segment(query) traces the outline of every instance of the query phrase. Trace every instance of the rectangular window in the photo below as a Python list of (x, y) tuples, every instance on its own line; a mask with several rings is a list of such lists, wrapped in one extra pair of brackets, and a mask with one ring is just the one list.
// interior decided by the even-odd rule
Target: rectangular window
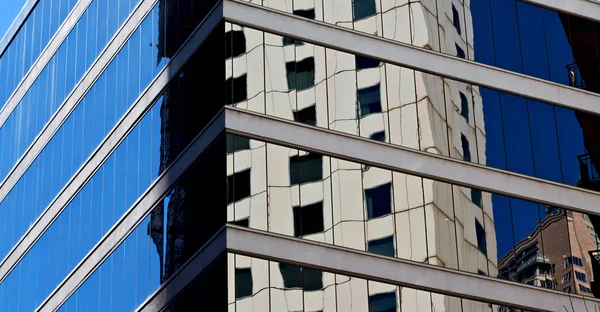
[(250, 188), (250, 168), (243, 171), (235, 173), (227, 177), (227, 205), (239, 201), (250, 196), (251, 191)]
[(487, 245), (485, 231), (483, 227), (478, 220), (475, 220), (476, 230), (477, 242), (477, 246), (480, 251), (485, 255), (487, 255)]
[(229, 31), (225, 33), (225, 46), (226, 58), (230, 58), (239, 56), (246, 53), (246, 42), (244, 32), (241, 30), (235, 30), (233, 31)]
[(455, 7), (453, 3), (452, 6), (453, 20), (453, 24), (459, 35), (461, 34), (460, 17), (459, 13)]
[(394, 257), (395, 255), (394, 241), (393, 236), (389, 236), (379, 239), (373, 240), (368, 242), (367, 251), (372, 253), (381, 255), (385, 256)]
[(290, 185), (294, 185), (312, 182), (321, 181), (323, 176), (322, 169), (322, 155), (317, 154), (313, 153), (309, 153), (301, 156), (296, 156), (290, 157)]
[(358, 115), (360, 119), (370, 114), (382, 112), (380, 94), (380, 84), (378, 84), (373, 86), (357, 90), (358, 108), (359, 110)]
[(236, 299), (238, 299), (251, 296), (253, 293), (253, 283), (252, 276), (250, 268), (240, 268), (242, 269), (235, 268), (235, 293)]
[(461, 116), (463, 116), (467, 121), (468, 123), (469, 119), (469, 103), (467, 98), (465, 94), (459, 91), (459, 95), (461, 100)]
[(286, 63), (287, 78), (289, 90), (295, 90), (300, 91), (305, 90), (314, 86), (314, 81), (315, 73), (314, 75), (315, 66), (313, 56), (305, 59), (298, 62), (294, 62), (294, 61)]
[(386, 293), (375, 294), (369, 296), (369, 312), (393, 312), (397, 311), (397, 300), (395, 292), (388, 292)]
[(298, 266), (283, 263), (279, 263), (279, 269), (286, 289), (297, 289), (301, 288), (305, 291), (315, 291), (323, 289), (323, 276), (322, 271), (311, 269), (306, 268), (302, 268)]
[(472, 202), (480, 208), (482, 207), (482, 194), (481, 190), (475, 189), (471, 189), (471, 196)]
[(294, 229), (294, 236), (299, 237), (316, 233), (324, 232), (323, 202), (319, 202), (305, 206), (297, 206), (293, 207)]
[(587, 282), (587, 276), (586, 274), (581, 272), (575, 271), (575, 275), (577, 280), (584, 282)]
[(371, 68), (375, 68), (379, 66), (380, 65), (380, 61), (371, 58), (358, 55), (357, 56), (356, 54), (355, 59), (356, 70), (366, 69)]
[(353, 3), (353, 20), (355, 21), (372, 16), (376, 13), (376, 5), (375, 0), (354, 0)]
[(316, 126), (316, 105), (312, 105), (297, 111), (293, 112), (294, 119), (297, 123), (298, 122), (314, 126)]
[(455, 46), (457, 53), (457, 57), (465, 59), (466, 57), (464, 50), (457, 44), (455, 42)]
[(572, 272), (566, 272), (568, 273), (564, 274), (563, 279), (562, 277), (561, 283), (566, 283), (570, 282), (572, 276)]
[(564, 262), (564, 268), (567, 268), (574, 264), (580, 267), (584, 267), (582, 259), (575, 256), (569, 256), (571, 257), (567, 257)]
[(592, 293), (591, 289), (580, 284), (578, 284), (578, 286), (581, 292), (582, 291), (588, 293)]
[(229, 104), (234, 104), (247, 100), (247, 75), (245, 74), (241, 76), (236, 78), (228, 78), (226, 81), (226, 104), (231, 105)]
[(250, 148), (250, 139), (245, 137), (243, 137), (236, 135), (227, 135), (226, 154), (230, 154), (243, 150), (249, 150)]
[(367, 218), (370, 219), (377, 218), (391, 213), (391, 183), (388, 183), (368, 189), (365, 189), (365, 199), (367, 214)]
[(461, 133), (461, 141), (463, 156), (463, 160), (469, 162), (471, 161), (471, 157), (470, 150), (469, 142), (465, 135)]

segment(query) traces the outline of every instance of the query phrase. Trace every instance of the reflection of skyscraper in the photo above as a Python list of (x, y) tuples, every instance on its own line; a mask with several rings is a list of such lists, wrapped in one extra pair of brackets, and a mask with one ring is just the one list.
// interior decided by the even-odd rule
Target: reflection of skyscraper
[[(228, 201), (228, 220), (234, 223), (284, 234), (457, 269), (493, 276), (497, 274), (491, 194), (448, 184), (238, 137), (232, 135), (228, 140), (228, 181), (231, 195)], [(410, 147), (465, 160), (485, 164), (485, 133), (483, 129), (482, 100), (477, 87), (412, 70), (266, 33), (228, 23), (225, 32), (227, 41), (226, 82), (230, 95), (227, 103), (238, 107), (384, 142)], [(296, 2), (292, 14), (312, 19), (320, 19), (365, 32), (380, 34), (428, 48), (441, 46), (462, 57), (473, 55), (472, 30), (464, 15), (471, 13), (464, 3), (438, 1), (439, 16), (431, 3), (420, 2), (381, 8), (378, 1), (352, 6), (351, 2), (326, 2), (322, 5)], [(288, 269), (270, 269), (276, 290), (271, 292), (271, 302), (286, 298), (288, 306), (277, 310), (300, 310), (312, 304), (309, 298), (321, 309), (326, 308), (328, 301), (335, 301), (335, 292), (326, 291), (337, 280), (330, 274), (306, 277), (320, 282), (320, 286), (307, 291), (302, 305), (302, 290), (291, 285)], [(430, 305), (438, 309), (453, 309), (462, 303), (453, 298), (432, 294), (432, 298), (423, 297), (413, 290), (363, 281), (355, 281), (348, 291), (361, 288), (372, 298), (389, 294), (395, 303), (407, 309)], [(236, 282), (259, 277), (268, 264), (237, 256), (229, 260), (235, 266)], [(263, 294), (253, 296), (236, 294), (236, 306), (267, 309), (269, 298)], [(410, 12), (414, 21), (413, 30), (402, 25), (382, 22), (382, 18), (402, 18)], [(369, 299), (358, 296), (343, 298), (338, 299), (356, 305), (367, 305)], [(464, 306), (465, 311), (484, 311), (488, 305), (475, 303)], [(289, 11), (283, 2), (270, 2), (269, 6)], [(322, 17), (324, 10), (330, 14)]]

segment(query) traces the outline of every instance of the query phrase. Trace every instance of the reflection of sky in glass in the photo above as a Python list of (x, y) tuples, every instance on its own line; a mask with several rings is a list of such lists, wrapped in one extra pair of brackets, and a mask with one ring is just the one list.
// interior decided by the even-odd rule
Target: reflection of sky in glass
[[(577, 156), (585, 153), (581, 129), (573, 111), (480, 87), (485, 123), (487, 165), (571, 185), (575, 184), (579, 178), (579, 170)], [(566, 65), (573, 62), (570, 46), (558, 13), (523, 3), (499, 0), (471, 1), (474, 30), (474, 56), (477, 61), (564, 84), (568, 83)], [(540, 218), (544, 218), (545, 206), (541, 205), (539, 214), (535, 204), (493, 195), (493, 206), (499, 259), (512, 249), (515, 243), (531, 234)]]

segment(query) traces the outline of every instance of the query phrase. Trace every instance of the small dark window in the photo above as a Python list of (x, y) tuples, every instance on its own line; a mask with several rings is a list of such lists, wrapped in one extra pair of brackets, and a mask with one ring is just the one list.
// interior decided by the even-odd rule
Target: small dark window
[(563, 291), (569, 293), (571, 293), (571, 286), (568, 286), (564, 288), (563, 287)]
[(565, 274), (564, 274), (562, 278), (561, 283), (566, 283), (570, 282), (570, 281), (572, 277), (572, 273), (570, 271)]
[(466, 57), (464, 50), (457, 44), (455, 44), (456, 49), (457, 53), (457, 57), (459, 57), (465, 59)]
[(366, 203), (367, 215), (368, 219), (371, 219), (383, 216), (391, 213), (391, 183), (387, 183), (370, 189), (365, 189), (365, 199)]
[(591, 289), (580, 284), (578, 284), (578, 286), (581, 292), (582, 291), (588, 293), (592, 293)]
[(244, 268), (240, 269), (236, 268), (235, 271), (235, 293), (236, 299), (247, 297), (252, 295), (253, 291), (253, 283), (252, 276), (250, 268)]
[(475, 220), (476, 230), (477, 242), (477, 246), (480, 251), (485, 255), (487, 255), (487, 244), (486, 240), (485, 231), (483, 227), (480, 223), (479, 221)]
[(376, 254), (393, 257), (395, 256), (395, 252), (393, 236), (383, 238), (374, 240), (368, 242), (368, 246), (367, 251)]
[(356, 69), (358, 70), (370, 68), (375, 68), (379, 66), (380, 65), (380, 61), (371, 58), (358, 55), (355, 56), (355, 61)]
[(469, 119), (469, 103), (465, 94), (459, 91), (459, 93), (461, 101), (461, 116), (463, 116), (467, 121), (468, 123)]
[(230, 224), (239, 226), (244, 227), (249, 227), (249, 218), (245, 218), (245, 219), (238, 220), (230, 222)]
[(226, 104), (233, 104), (241, 102), (247, 100), (247, 75), (245, 74), (241, 76), (236, 78), (230, 78), (226, 80)]
[(314, 126), (316, 125), (316, 105), (312, 105), (312, 106), (307, 107), (298, 111), (293, 111), (294, 121)]
[(304, 155), (300, 156), (296, 156), (290, 157), (290, 185), (300, 184), (318, 181), (322, 180), (323, 173), (322, 172), (322, 155), (311, 153)]
[(474, 204), (481, 208), (482, 206), (482, 194), (481, 190), (475, 189), (471, 189), (471, 199)]
[(483, 271), (478, 269), (478, 270), (477, 274), (483, 276), (487, 276), (487, 273)]
[(370, 139), (382, 142), (385, 142), (386, 138), (385, 135), (385, 131), (378, 131), (380, 132), (376, 132), (370, 135)]
[(457, 31), (459, 35), (461, 34), (460, 17), (459, 13), (455, 7), (453, 3), (452, 5), (453, 20), (453, 24)]
[(293, 207), (294, 229), (294, 236), (299, 237), (316, 233), (324, 232), (323, 206), (323, 202), (319, 202), (305, 206), (297, 206)]
[(577, 280), (579, 280), (583, 282), (587, 282), (587, 276), (586, 274), (581, 272), (575, 271), (575, 275)]
[(567, 268), (574, 264), (581, 267), (584, 267), (582, 259), (575, 256), (571, 256), (566, 258), (564, 262), (564, 268)]
[(228, 195), (227, 200), (227, 204), (233, 203), (250, 196), (250, 168), (245, 170), (234, 174), (227, 177), (227, 189)]
[(375, 294), (369, 296), (369, 312), (393, 312), (397, 311), (397, 301), (395, 292), (388, 292), (386, 293)]
[(231, 154), (237, 152), (237, 151), (246, 150), (250, 149), (250, 139), (248, 138), (235, 135), (227, 135), (226, 153)]
[(230, 58), (240, 56), (246, 52), (246, 42), (244, 32), (241, 30), (236, 30), (234, 31), (229, 31), (225, 33), (225, 44), (226, 58)]
[(303, 9), (294, 10), (293, 13), (295, 15), (309, 19), (315, 19), (315, 12), (314, 8), (310, 8), (312, 9), (301, 10)]
[(296, 39), (285, 37), (283, 39), (283, 45), (286, 46), (291, 45), (300, 46), (304, 44), (302, 41)]
[(297, 266), (283, 263), (279, 263), (279, 268), (282, 275), (285, 289), (301, 288), (305, 291), (314, 291), (323, 289), (323, 276), (322, 271), (304, 268)]
[(471, 157), (469, 143), (466, 137), (461, 132), (461, 140), (463, 156), (463, 160), (470, 162), (471, 161)]
[(377, 85), (357, 90), (358, 105), (359, 110), (358, 115), (361, 118), (373, 113), (377, 113), (382, 111), (380, 99), (380, 86), (378, 83)]
[(372, 16), (376, 13), (376, 4), (374, 0), (353, 0), (353, 20), (355, 21)]
[(289, 90), (296, 90), (301, 91), (309, 88), (314, 86), (314, 81), (315, 73), (314, 75), (315, 66), (313, 57), (310, 57), (298, 62), (290, 62), (286, 63), (288, 86)]

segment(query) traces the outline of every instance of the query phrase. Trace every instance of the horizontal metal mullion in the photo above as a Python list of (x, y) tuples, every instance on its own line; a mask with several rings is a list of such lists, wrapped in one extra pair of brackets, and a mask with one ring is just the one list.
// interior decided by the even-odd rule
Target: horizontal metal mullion
[(322, 22), (303, 18), (295, 15), (250, 3), (237, 0), (224, 0), (224, 16), (226, 21), (282, 36), (294, 38), (313, 44), (375, 59), (388, 63), (492, 89), (596, 115), (600, 115), (600, 95), (590, 92), (499, 68), (418, 47)]

